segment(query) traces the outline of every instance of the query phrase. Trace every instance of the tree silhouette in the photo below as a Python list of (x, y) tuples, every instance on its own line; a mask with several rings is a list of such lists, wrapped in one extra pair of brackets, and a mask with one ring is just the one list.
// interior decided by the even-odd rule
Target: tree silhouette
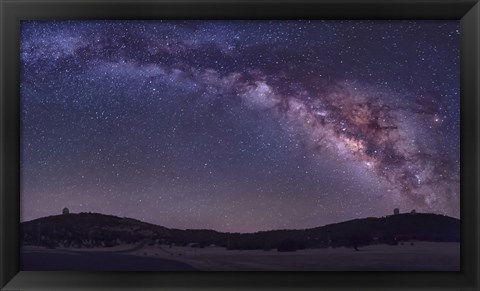
[(359, 251), (358, 247), (369, 245), (371, 240), (371, 239), (368, 235), (368, 234), (360, 232), (355, 232), (348, 236), (346, 246), (354, 248), (355, 251)]

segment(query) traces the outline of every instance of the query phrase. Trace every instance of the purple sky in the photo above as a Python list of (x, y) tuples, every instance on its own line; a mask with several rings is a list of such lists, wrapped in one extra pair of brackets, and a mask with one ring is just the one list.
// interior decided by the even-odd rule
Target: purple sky
[(397, 206), (403, 211), (435, 212), (459, 217), (459, 54), (459, 21), (23, 21), (21, 32), (21, 221), (57, 214), (66, 206), (72, 212), (97, 212), (134, 218), (168, 227), (181, 228), (200, 228), (241, 232), (276, 229), (313, 227), (349, 219), (390, 214)]

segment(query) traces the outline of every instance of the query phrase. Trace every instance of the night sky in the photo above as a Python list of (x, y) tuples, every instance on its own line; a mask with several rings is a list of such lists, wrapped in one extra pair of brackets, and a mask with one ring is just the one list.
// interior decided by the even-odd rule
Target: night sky
[(458, 21), (23, 21), (21, 27), (21, 221), (60, 213), (65, 206), (72, 212), (96, 212), (134, 218), (172, 228), (198, 228), (240, 232), (276, 229), (313, 227), (355, 218), (389, 215), (397, 206), (403, 213), (412, 210), (460, 216), (459, 106), (459, 58), (460, 38)]

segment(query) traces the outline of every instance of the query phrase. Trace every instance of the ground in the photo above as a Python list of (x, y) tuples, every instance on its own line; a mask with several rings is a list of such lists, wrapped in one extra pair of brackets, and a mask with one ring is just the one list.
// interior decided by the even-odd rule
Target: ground
[(204, 271), (460, 271), (460, 243), (416, 242), (412, 245), (408, 243), (394, 246), (386, 245), (374, 245), (363, 247), (356, 251), (350, 248), (337, 248), (300, 250), (295, 252), (284, 252), (256, 250), (245, 251), (233, 250), (217, 247), (198, 248), (158, 245), (152, 246), (145, 242), (135, 245), (127, 245), (110, 248), (84, 249), (47, 249), (39, 247), (22, 247), (22, 270), (52, 270), (101, 271), (105, 270), (116, 271), (189, 271), (199, 270)]

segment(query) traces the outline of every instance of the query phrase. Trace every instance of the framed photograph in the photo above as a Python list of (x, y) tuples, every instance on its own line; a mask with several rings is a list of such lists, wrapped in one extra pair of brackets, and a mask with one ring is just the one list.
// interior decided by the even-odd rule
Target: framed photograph
[(1, 211), (0, 290), (236, 289), (397, 290), (479, 290), (479, 280), (479, 100), (480, 4), (476, 1), (202, 1), (150, 1), (0, 0), (2, 25), (1, 48)]

